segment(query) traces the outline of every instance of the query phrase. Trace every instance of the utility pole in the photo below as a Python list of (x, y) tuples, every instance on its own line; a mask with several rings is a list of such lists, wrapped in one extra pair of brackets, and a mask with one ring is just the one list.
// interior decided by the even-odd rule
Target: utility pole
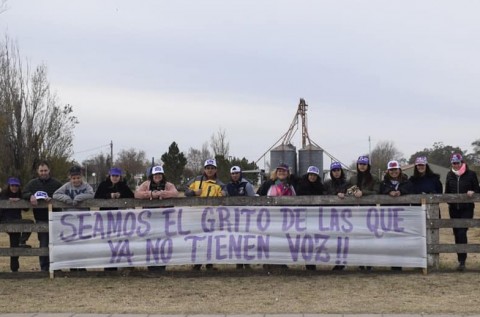
[(110, 169), (113, 165), (113, 141), (111, 141), (110, 146), (110, 156), (111, 160), (110, 165)]

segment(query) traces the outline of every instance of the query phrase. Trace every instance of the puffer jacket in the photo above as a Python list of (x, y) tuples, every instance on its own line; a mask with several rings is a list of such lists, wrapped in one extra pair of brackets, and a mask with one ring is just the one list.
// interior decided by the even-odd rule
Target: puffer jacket
[(317, 180), (313, 183), (308, 180), (308, 174), (304, 174), (298, 182), (296, 190), (296, 194), (299, 196), (306, 195), (323, 195), (324, 193), (324, 187), (320, 179), (320, 177), (317, 177)]
[(194, 192), (201, 188), (202, 191), (200, 197), (219, 197), (224, 196), (224, 192), (225, 186), (218, 178), (214, 180), (207, 180), (204, 175), (200, 175), (189, 181), (187, 185), (187, 189), (185, 191), (185, 196), (195, 196)]
[[(445, 193), (449, 193), (456, 194), (465, 193), (468, 191), (473, 191), (476, 193), (480, 193), (480, 188), (478, 179), (476, 173), (472, 171), (467, 168), (464, 174), (460, 176), (455, 175), (453, 171), (448, 172), (446, 178), (445, 189)], [(460, 209), (473, 210), (474, 208), (474, 203), (449, 203), (449, 209), (452, 210), (462, 210)]]

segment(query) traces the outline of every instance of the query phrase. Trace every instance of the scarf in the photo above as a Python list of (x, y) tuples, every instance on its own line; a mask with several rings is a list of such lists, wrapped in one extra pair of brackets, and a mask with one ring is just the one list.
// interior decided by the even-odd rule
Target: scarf
[(462, 167), (458, 170), (457, 171), (452, 168), (452, 172), (457, 176), (460, 176), (464, 174), (466, 170), (466, 164), (464, 163), (460, 166)]

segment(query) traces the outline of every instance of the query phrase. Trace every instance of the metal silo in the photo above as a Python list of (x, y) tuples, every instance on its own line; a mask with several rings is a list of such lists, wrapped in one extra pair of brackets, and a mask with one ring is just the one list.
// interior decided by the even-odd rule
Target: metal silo
[(270, 160), (271, 172), (281, 163), (285, 163), (289, 165), (291, 173), (296, 173), (297, 164), (297, 160), (296, 147), (291, 144), (283, 144), (276, 147), (270, 151)]
[(298, 175), (302, 175), (306, 173), (309, 166), (313, 165), (317, 167), (323, 172), (323, 150), (315, 145), (310, 144), (299, 150), (299, 166)]

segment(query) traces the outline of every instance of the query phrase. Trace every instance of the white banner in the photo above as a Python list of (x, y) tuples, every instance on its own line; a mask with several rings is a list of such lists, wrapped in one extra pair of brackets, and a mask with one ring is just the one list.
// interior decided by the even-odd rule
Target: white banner
[(357, 207), (353, 206), (278, 207), (221, 206), (217, 207), (180, 207), (161, 209), (141, 209), (102, 211), (72, 211), (51, 213), (50, 250), (51, 270), (66, 268), (89, 268), (200, 264), (232, 264), (236, 263), (253, 264), (295, 264), (427, 267), (425, 213), (420, 206)]

